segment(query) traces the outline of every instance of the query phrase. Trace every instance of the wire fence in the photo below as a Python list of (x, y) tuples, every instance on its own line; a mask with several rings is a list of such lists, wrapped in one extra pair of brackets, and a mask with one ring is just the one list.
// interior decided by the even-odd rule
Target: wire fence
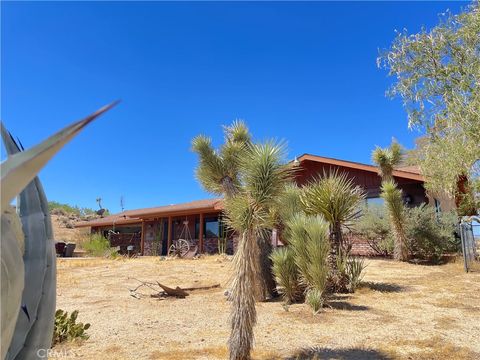
[(475, 261), (477, 261), (479, 257), (480, 234), (480, 217), (475, 216), (473, 217), (464, 217), (461, 222), (460, 227), (461, 241), (464, 264), (465, 271), (468, 272), (472, 270), (474, 266)]

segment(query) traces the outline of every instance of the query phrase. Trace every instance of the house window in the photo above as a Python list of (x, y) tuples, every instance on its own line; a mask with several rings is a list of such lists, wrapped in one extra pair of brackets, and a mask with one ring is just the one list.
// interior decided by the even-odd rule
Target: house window
[(435, 211), (438, 215), (442, 210), (441, 209), (441, 204), (439, 200), (438, 199), (434, 199), (434, 203)]
[(384, 199), (380, 197), (376, 196), (378, 197), (374, 197), (366, 198), (366, 206), (369, 207), (376, 207), (383, 206), (384, 204)]
[(210, 218), (205, 218), (205, 225), (204, 229), (205, 229), (204, 233), (206, 238), (217, 237), (218, 237), (219, 233), (219, 226), (218, 217), (208, 217)]
[[(219, 236), (219, 222), (218, 217), (207, 217), (205, 218), (204, 219), (203, 230), (204, 238), (208, 238), (217, 237)], [(199, 240), (200, 232), (200, 219), (196, 217), (195, 222), (195, 238)]]

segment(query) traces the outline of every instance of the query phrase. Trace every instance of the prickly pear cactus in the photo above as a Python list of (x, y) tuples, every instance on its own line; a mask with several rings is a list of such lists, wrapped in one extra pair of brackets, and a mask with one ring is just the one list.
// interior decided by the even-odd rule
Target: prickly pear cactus
[[(101, 109), (83, 120), (73, 124), (31, 149), (22, 151), (8, 131), (1, 124), (1, 135), (9, 156), (7, 160), (1, 164), (1, 188), (2, 192), (1, 205), (1, 351), (2, 359), (35, 359), (40, 358), (38, 349), (50, 349), (53, 335), (55, 312), (56, 288), (56, 260), (53, 235), (47, 200), (40, 182), (36, 175), (47, 162), (57, 152), (85, 126), (98, 116), (111, 108), (115, 103)], [(17, 204), (18, 215), (11, 209), (10, 202), (18, 193)]]

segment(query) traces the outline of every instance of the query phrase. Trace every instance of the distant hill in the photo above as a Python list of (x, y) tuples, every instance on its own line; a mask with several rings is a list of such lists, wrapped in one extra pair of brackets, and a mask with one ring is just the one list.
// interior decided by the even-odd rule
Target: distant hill
[[(88, 228), (80, 229), (75, 228), (75, 223), (79, 221), (89, 221), (100, 217), (95, 210), (88, 208), (84, 208), (54, 201), (49, 201), (48, 204), (53, 226), (55, 241), (77, 242), (82, 240), (81, 239), (88, 230)], [(107, 209), (102, 216), (110, 215)]]

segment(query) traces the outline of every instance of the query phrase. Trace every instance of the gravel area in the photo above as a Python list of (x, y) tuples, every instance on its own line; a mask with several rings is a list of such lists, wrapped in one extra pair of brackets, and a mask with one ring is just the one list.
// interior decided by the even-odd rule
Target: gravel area
[[(295, 304), (285, 308), (280, 300), (257, 304), (258, 324), (255, 329), (255, 359), (451, 359), (480, 359), (480, 272), (464, 274), (460, 262), (439, 266), (426, 266), (401, 263), (386, 260), (368, 259), (363, 286), (354, 294), (334, 296), (320, 314), (313, 315), (305, 304)], [(231, 260), (217, 256), (208, 256), (195, 260), (163, 260), (153, 257), (114, 260), (98, 259), (58, 259), (58, 286), (57, 307), (68, 311), (79, 310), (79, 321), (91, 323), (90, 338), (82, 342), (56, 346), (53, 354), (64, 358), (107, 359), (227, 359), (226, 343), (229, 333), (229, 304), (224, 295), (231, 272)], [(158, 299), (147, 297), (137, 299), (131, 296), (129, 290), (139, 284), (136, 279), (161, 283), (171, 287), (207, 286), (219, 283), (221, 288), (194, 291), (185, 299)], [(140, 290), (147, 295), (152, 291)]]

